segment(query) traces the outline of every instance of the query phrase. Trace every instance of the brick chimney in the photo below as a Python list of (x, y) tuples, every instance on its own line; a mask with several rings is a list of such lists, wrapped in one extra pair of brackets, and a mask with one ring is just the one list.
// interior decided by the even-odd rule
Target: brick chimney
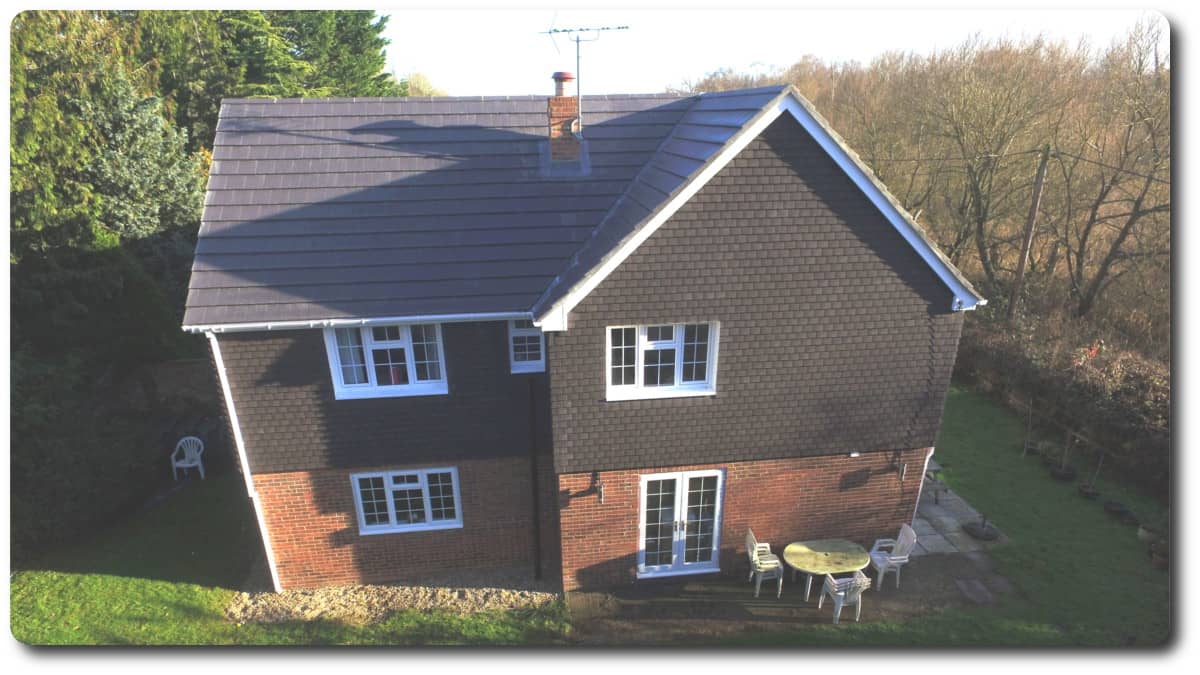
[(552, 76), (555, 82), (555, 95), (548, 99), (548, 122), (550, 154), (551, 161), (579, 161), (581, 152), (580, 141), (573, 130), (579, 118), (579, 103), (577, 97), (565, 95), (564, 88), (566, 83), (575, 79), (571, 72), (555, 72)]

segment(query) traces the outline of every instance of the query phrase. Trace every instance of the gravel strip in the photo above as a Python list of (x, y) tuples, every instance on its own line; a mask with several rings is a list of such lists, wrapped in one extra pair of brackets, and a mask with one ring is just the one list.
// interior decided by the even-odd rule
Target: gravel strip
[[(531, 583), (503, 583), (503, 587), (482, 586), (482, 580), (459, 578), (458, 584), (406, 585), (353, 585), (275, 592), (242, 592), (236, 594), (225, 611), (226, 619), (238, 623), (275, 623), (289, 621), (335, 620), (359, 625), (379, 622), (393, 612), (407, 610), (429, 611), (437, 609), (463, 615), (490, 610), (503, 610), (544, 606), (558, 599), (559, 593), (547, 591), (543, 585)], [(503, 580), (493, 579), (493, 583)]]

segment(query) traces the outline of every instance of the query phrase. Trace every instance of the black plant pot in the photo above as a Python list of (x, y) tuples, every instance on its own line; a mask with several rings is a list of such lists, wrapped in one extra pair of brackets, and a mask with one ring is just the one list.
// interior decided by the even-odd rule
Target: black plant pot
[(1053, 467), (1050, 472), (1052, 477), (1060, 481), (1072, 481), (1076, 476), (1076, 470), (1072, 467), (1069, 466), (1065, 467)]
[(969, 536), (982, 541), (993, 541), (999, 537), (999, 531), (989, 523), (968, 522), (961, 527)]

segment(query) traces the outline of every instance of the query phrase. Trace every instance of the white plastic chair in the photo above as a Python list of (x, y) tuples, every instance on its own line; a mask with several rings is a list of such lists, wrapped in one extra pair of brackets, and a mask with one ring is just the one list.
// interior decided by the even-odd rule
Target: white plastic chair
[(818, 610), (822, 607), (824, 597), (829, 596), (833, 603), (833, 624), (838, 624), (843, 606), (854, 605), (856, 609), (855, 618), (856, 623), (860, 620), (862, 604), (862, 592), (871, 587), (871, 580), (860, 571), (855, 571), (854, 576), (836, 580), (832, 575), (826, 574), (822, 590), (818, 600)]
[(899, 535), (897, 539), (880, 539), (875, 542), (869, 554), (872, 567), (876, 570), (878, 583), (876, 588), (881, 590), (885, 574), (890, 571), (894, 571), (896, 579), (896, 588), (899, 588), (901, 566), (908, 562), (910, 554), (917, 541), (916, 532), (907, 524), (902, 524)]
[(171, 460), (174, 480), (178, 480), (178, 469), (185, 469), (185, 476), (188, 468), (197, 468), (202, 479), (206, 478), (201, 456), (204, 449), (203, 441), (199, 438), (194, 436), (188, 436), (181, 439), (177, 444), (171, 456)]
[(747, 551), (750, 563), (750, 572), (748, 580), (755, 580), (755, 597), (759, 596), (762, 580), (767, 579), (777, 579), (777, 598), (781, 597), (784, 569), (778, 557), (771, 553), (769, 544), (757, 541), (752, 530), (748, 529), (746, 540)]

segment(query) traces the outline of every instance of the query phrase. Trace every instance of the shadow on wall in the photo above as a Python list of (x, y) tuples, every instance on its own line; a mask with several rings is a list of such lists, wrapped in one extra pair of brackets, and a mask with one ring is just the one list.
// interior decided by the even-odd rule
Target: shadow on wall
[[(239, 395), (238, 410), (284, 587), (305, 587), (336, 583), (415, 582), (451, 573), (454, 585), (529, 585), (533, 572), (535, 531), (531, 447), (537, 447), (542, 578), (557, 574), (558, 545), (547, 375), (541, 374), (512, 375), (509, 371), (505, 322), (444, 323), (443, 334), (449, 395), (335, 401), (321, 330), (312, 330), (253, 335), (231, 334), (220, 338), (235, 393), (253, 390), (254, 396)], [(351, 474), (355, 472), (454, 467), (458, 474), (462, 528), (363, 535), (359, 531)]]

